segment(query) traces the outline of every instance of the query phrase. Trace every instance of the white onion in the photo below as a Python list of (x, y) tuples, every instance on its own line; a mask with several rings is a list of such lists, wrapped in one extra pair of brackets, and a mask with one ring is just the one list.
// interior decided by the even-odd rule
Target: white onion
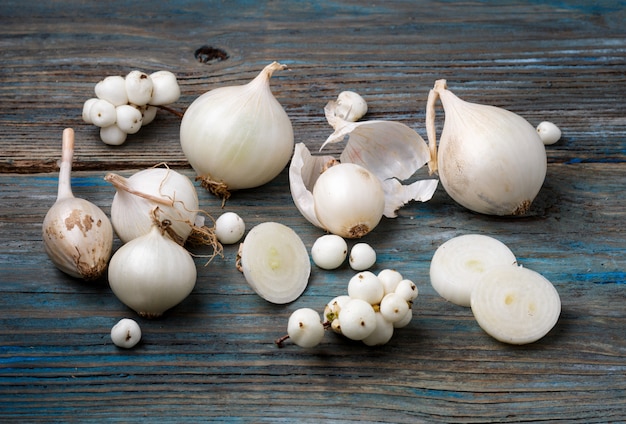
[(290, 119), (281, 105), (272, 94), (269, 84), (270, 78), (274, 71), (286, 69), (285, 65), (274, 62), (264, 68), (258, 76), (246, 85), (222, 87), (214, 89), (198, 97), (188, 108), (184, 114), (180, 129), (180, 141), (184, 154), (202, 182), (204, 187), (215, 194), (227, 198), (232, 190), (257, 187), (272, 180), (285, 168), (292, 154), (294, 145), (293, 131)]
[(175, 234), (176, 241), (183, 244), (192, 232), (198, 215), (199, 205), (197, 193), (194, 185), (187, 177), (176, 171), (166, 168), (150, 168), (137, 172), (128, 178), (112, 173), (106, 175), (104, 179), (114, 185), (117, 190), (111, 205), (111, 219), (115, 232), (122, 241), (126, 242), (148, 233), (153, 225), (153, 212), (155, 207), (159, 207), (158, 216), (159, 220), (167, 219), (172, 223), (170, 228)]
[[(429, 167), (432, 173), (437, 171), (446, 192), (459, 204), (475, 212), (492, 215), (523, 215), (527, 213), (533, 201), (540, 190), (546, 175), (547, 163), (545, 147), (535, 128), (519, 115), (501, 108), (463, 101), (446, 88), (446, 80), (438, 80), (430, 93), (427, 106), (426, 124), (431, 152)], [(440, 97), (445, 113), (445, 120), (437, 151), (435, 127), (435, 101)]]

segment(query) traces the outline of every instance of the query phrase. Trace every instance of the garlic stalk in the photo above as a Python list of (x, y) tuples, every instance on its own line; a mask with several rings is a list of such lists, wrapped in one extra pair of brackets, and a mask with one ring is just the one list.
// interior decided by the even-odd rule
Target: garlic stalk
[[(547, 163), (545, 148), (535, 128), (519, 115), (501, 108), (463, 101), (447, 89), (446, 80), (437, 80), (429, 94), (426, 115), (426, 125), (430, 150), (429, 168), (431, 173), (438, 172), (442, 185), (451, 198), (461, 205), (475, 212), (492, 215), (523, 215), (527, 213), (533, 201), (540, 190), (546, 175)], [(439, 97), (446, 115), (438, 149), (435, 127), (435, 102)]]
[(198, 214), (199, 210), (199, 203), (196, 190), (192, 182), (187, 177), (172, 169), (155, 167), (140, 171), (127, 178), (114, 173), (109, 173), (105, 176), (105, 180), (112, 184), (117, 190), (111, 205), (111, 220), (116, 233), (124, 243), (148, 233), (153, 226), (152, 211), (158, 206), (161, 220), (167, 219), (171, 222), (169, 234), (180, 244), (184, 244), (194, 230), (200, 231), (203, 226), (203, 216)]
[[(197, 273), (194, 261), (188, 251), (170, 238), (165, 235), (171, 223), (167, 220), (154, 224), (148, 233), (136, 238), (121, 246), (112, 257), (109, 265), (108, 276), (111, 289), (121, 302), (137, 312), (141, 317), (152, 318), (160, 316), (166, 311), (182, 302), (192, 291), (196, 282)], [(159, 214), (156, 210), (155, 217)]]
[(71, 175), (74, 147), (74, 130), (67, 127), (63, 132), (62, 143), (62, 157), (60, 166), (58, 192), (56, 202), (48, 211), (44, 219), (42, 229), (42, 236), (46, 253), (57, 268), (71, 276), (88, 280), (98, 279), (105, 271), (112, 251), (113, 237), (113, 232), (111, 224), (105, 213), (94, 204), (84, 199), (76, 198), (73, 194), (71, 186)]
[(228, 198), (232, 190), (258, 187), (272, 180), (285, 168), (292, 154), (294, 144), (293, 131), (290, 119), (270, 90), (269, 81), (274, 71), (286, 69), (285, 65), (274, 62), (265, 67), (256, 78), (244, 85), (216, 88), (198, 97), (187, 109), (182, 120), (180, 130), (180, 140), (183, 152), (206, 189), (224, 199)]

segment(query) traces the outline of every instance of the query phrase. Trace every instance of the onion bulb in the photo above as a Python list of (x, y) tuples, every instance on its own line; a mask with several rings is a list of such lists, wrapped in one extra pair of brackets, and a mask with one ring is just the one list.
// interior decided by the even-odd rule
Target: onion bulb
[(160, 316), (167, 310), (179, 304), (189, 295), (195, 286), (197, 273), (194, 261), (188, 251), (169, 237), (164, 236), (170, 221), (165, 220), (161, 223), (153, 225), (148, 233), (136, 238), (121, 246), (112, 257), (109, 265), (108, 276), (111, 289), (121, 302), (137, 312), (141, 317), (152, 318)]
[(185, 176), (171, 169), (165, 168), (150, 168), (138, 172), (127, 178), (121, 176), (114, 173), (109, 173), (105, 176), (105, 180), (111, 183), (117, 190), (111, 205), (111, 220), (116, 233), (121, 240), (125, 243), (149, 232), (153, 226), (153, 211), (157, 206), (160, 220), (168, 219), (171, 224), (168, 231), (179, 244), (183, 244), (191, 234), (198, 218), (199, 204), (197, 193), (193, 183)]
[(183, 152), (204, 186), (211, 192), (225, 199), (229, 197), (232, 190), (258, 187), (272, 180), (285, 168), (292, 154), (294, 145), (293, 131), (290, 119), (281, 105), (271, 93), (269, 82), (274, 71), (286, 69), (285, 65), (274, 62), (265, 67), (256, 78), (244, 85), (216, 88), (198, 97), (188, 108), (184, 114), (180, 129), (180, 140)]
[(285, 304), (296, 300), (304, 291), (308, 284), (311, 267), (307, 249), (301, 239), (291, 228), (276, 222), (264, 222), (254, 227), (249, 231), (239, 249), (239, 266), (247, 282), (258, 295), (269, 302), (277, 304)]
[(71, 172), (74, 148), (74, 130), (67, 127), (63, 132), (62, 143), (62, 157), (60, 165), (59, 180), (57, 198), (54, 204), (47, 212), (42, 225), (42, 237), (46, 253), (58, 269), (73, 277), (89, 280), (94, 280), (100, 277), (105, 271), (112, 251), (113, 237), (113, 231), (111, 223), (105, 213), (96, 205), (84, 199), (76, 198), (73, 194), (71, 186)]
[[(463, 101), (446, 88), (446, 80), (437, 80), (429, 95), (426, 116), (426, 122), (430, 151), (429, 170), (438, 173), (443, 186), (453, 200), (472, 211), (490, 215), (513, 216), (526, 214), (544, 182), (547, 165), (545, 147), (535, 128), (521, 116), (502, 108)], [(445, 115), (445, 119), (438, 150), (435, 129), (435, 101), (441, 99)]]

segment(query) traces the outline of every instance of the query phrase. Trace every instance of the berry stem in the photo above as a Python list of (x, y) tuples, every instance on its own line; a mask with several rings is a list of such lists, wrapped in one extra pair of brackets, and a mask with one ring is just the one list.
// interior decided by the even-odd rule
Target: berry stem
[(181, 112), (170, 107), (163, 105), (158, 105), (157, 107), (163, 110), (173, 114), (182, 119), (184, 112)]

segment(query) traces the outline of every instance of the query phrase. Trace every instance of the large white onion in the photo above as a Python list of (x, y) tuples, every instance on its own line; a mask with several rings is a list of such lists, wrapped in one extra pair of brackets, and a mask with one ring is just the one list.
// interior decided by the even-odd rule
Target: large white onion
[(180, 131), (180, 141), (184, 154), (202, 182), (203, 186), (213, 193), (227, 198), (232, 190), (257, 187), (274, 179), (285, 167), (289, 161), (294, 147), (293, 131), (290, 119), (270, 90), (269, 81), (274, 71), (286, 69), (285, 65), (274, 62), (264, 68), (258, 76), (245, 85), (221, 87), (212, 90), (200, 96), (189, 106), (182, 119)]

